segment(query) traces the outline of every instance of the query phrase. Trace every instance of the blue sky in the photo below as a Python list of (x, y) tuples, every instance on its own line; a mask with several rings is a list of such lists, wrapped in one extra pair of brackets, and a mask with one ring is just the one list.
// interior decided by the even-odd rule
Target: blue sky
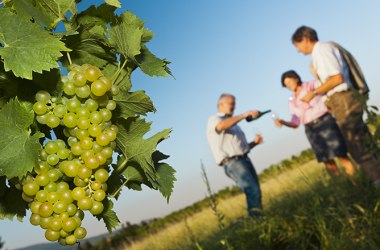
[[(280, 86), (280, 77), (283, 72), (290, 69), (296, 70), (305, 81), (311, 79), (308, 66), (310, 57), (298, 53), (291, 43), (290, 38), (295, 29), (302, 25), (309, 25), (317, 30), (321, 41), (333, 40), (343, 45), (355, 56), (361, 65), (371, 89), (370, 103), (380, 107), (380, 72), (378, 64), (380, 39), (380, 2), (376, 0), (357, 1), (349, 0), (328, 1), (322, 0), (315, 2), (296, 0), (291, 1), (209, 0), (178, 1), (174, 0), (123, 0), (123, 10), (127, 9), (139, 16), (156, 35), (148, 45), (157, 56), (166, 58), (171, 62), (170, 67), (175, 78), (150, 78), (137, 71), (133, 76), (134, 90), (144, 89), (154, 102), (158, 112), (148, 115), (147, 120), (153, 121), (151, 134), (166, 128), (172, 128), (171, 137), (159, 144), (159, 150), (171, 156), (167, 161), (177, 170), (177, 180), (169, 205), (158, 192), (145, 189), (141, 192), (125, 190), (116, 204), (115, 209), (121, 221), (129, 221), (135, 223), (145, 219), (163, 216), (205, 197), (206, 189), (201, 177), (201, 160), (204, 164), (212, 187), (215, 191), (234, 184), (214, 162), (205, 137), (206, 124), (208, 117), (216, 112), (216, 103), (220, 93), (227, 92), (234, 94), (237, 99), (236, 115), (251, 109), (271, 109), (284, 118), (288, 118), (287, 102), (290, 92)], [(252, 150), (250, 156), (258, 172), (309, 147), (302, 127), (296, 130), (275, 127), (269, 115), (254, 122), (240, 124), (248, 139), (253, 138), (254, 134), (260, 132), (264, 138), (265, 143)], [(0, 236), (6, 243), (6, 247), (11, 249), (45, 241), (42, 230), (29, 224), (27, 217), (24, 223), (16, 222), (2, 221), (0, 227)], [(87, 215), (84, 223), (90, 236), (106, 232), (104, 225)]]

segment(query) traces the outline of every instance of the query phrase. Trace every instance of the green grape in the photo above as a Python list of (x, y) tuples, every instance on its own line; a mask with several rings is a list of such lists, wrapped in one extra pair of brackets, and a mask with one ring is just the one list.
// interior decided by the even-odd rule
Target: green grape
[(59, 192), (67, 190), (69, 190), (69, 184), (66, 182), (62, 181), (56, 184), (56, 191)]
[(44, 150), (50, 155), (50, 154), (54, 154), (58, 151), (59, 147), (59, 144), (55, 141), (50, 141), (46, 143)]
[(94, 175), (96, 180), (102, 183), (106, 182), (107, 181), (109, 176), (108, 175), (108, 171), (104, 169), (100, 169), (96, 170), (96, 171)]
[(77, 124), (78, 128), (87, 130), (90, 127), (91, 123), (89, 119), (85, 117), (79, 117), (77, 120)]
[(93, 201), (93, 205), (91, 209), (90, 210), (91, 214), (96, 215), (98, 215), (102, 213), (104, 209), (104, 205), (101, 202), (97, 201)]
[(73, 216), (72, 219), (73, 217), (76, 222), (77, 226), (77, 228), (81, 226), (82, 225), (82, 221), (79, 217)]
[(92, 82), (98, 79), (101, 75), (101, 71), (95, 66), (90, 66), (86, 68), (85, 73), (84, 73), (87, 80)]
[(39, 156), (40, 160), (45, 161), (46, 161), (47, 157), (49, 154), (43, 149), (42, 151), (41, 149)]
[(113, 151), (114, 150), (110, 147), (104, 147), (102, 150), (102, 155), (103, 153), (105, 157), (108, 158), (112, 157)]
[(58, 165), (59, 159), (58, 155), (54, 154), (52, 154), (48, 156), (47, 159), (47, 163), (52, 166), (56, 165), (57, 163)]
[(48, 202), (45, 202), (41, 204), (39, 208), (39, 213), (41, 217), (50, 217), (53, 213), (53, 206), (52, 204)]
[(106, 163), (107, 159), (103, 153), (99, 152), (95, 154), (95, 156), (98, 160), (99, 161), (99, 165), (102, 165)]
[(69, 82), (71, 81), (68, 82), (63, 85), (63, 90), (66, 95), (70, 96), (74, 95), (76, 91), (76, 87), (73, 82)]
[(35, 179), (36, 183), (40, 186), (46, 186), (50, 181), (50, 179), (48, 173), (41, 173), (39, 174), (35, 177)]
[(48, 192), (56, 192), (57, 188), (57, 184), (52, 182), (49, 183), (49, 184), (44, 187), (44, 191), (45, 190)]
[(74, 144), (79, 142), (77, 138), (72, 136), (70, 136), (67, 141), (68, 141), (68, 144), (70, 147)]
[(102, 133), (96, 137), (96, 142), (101, 146), (107, 146), (110, 142), (108, 135), (104, 133)]
[(88, 132), (90, 136), (95, 137), (101, 134), (102, 130), (100, 126), (97, 124), (93, 124), (88, 128)]
[(94, 156), (94, 151), (92, 150), (84, 150), (81, 155), (82, 160), (84, 161), (86, 158)]
[(42, 217), (40, 214), (40, 227), (44, 229), (48, 229), (49, 228), (49, 224), (52, 218), (53, 217)]
[(74, 245), (76, 243), (77, 239), (74, 235), (69, 235), (65, 240), (67, 245)]
[(103, 76), (98, 79), (102, 82), (103, 82), (106, 87), (107, 91), (111, 89), (112, 87), (112, 82), (107, 78)]
[(48, 226), (49, 226), (49, 229), (56, 231), (60, 232), (59, 231), (61, 230), (62, 226), (62, 222), (60, 218), (58, 217), (54, 217), (56, 218), (51, 219)]
[(91, 113), (89, 118), (91, 123), (94, 124), (99, 124), (103, 121), (103, 117), (102, 116), (98, 111), (95, 111)]
[(49, 101), (51, 98), (50, 94), (46, 91), (43, 90), (39, 91), (35, 94), (35, 98), (37, 102), (41, 102), (45, 103), (49, 102)]
[(49, 194), (48, 192), (47, 201), (52, 204), (53, 204), (59, 200), (59, 194), (56, 192), (50, 192)]
[(92, 149), (94, 153), (97, 153), (102, 151), (103, 150), (103, 146), (100, 146), (100, 145), (96, 143), (96, 140), (93, 145), (93, 148)]
[(81, 139), (80, 142), (79, 142), (82, 149), (87, 150), (91, 149), (93, 145), (93, 140), (89, 137), (85, 137)]
[(78, 118), (81, 117), (83, 117), (88, 118), (90, 114), (90, 112), (88, 108), (86, 107), (81, 107), (76, 110), (76, 114)]
[(40, 186), (34, 181), (27, 181), (23, 186), (23, 191), (26, 195), (30, 196), (34, 196), (39, 190)]
[(62, 212), (62, 213), (57, 216), (62, 220), (60, 221), (63, 221), (67, 219), (71, 217), (69, 216), (68, 212)]
[(34, 202), (30, 203), (30, 209), (32, 213), (39, 214), (39, 210), (40, 206), (42, 203), (38, 201), (32, 201)]
[(83, 165), (80, 167), (79, 167), (77, 175), (78, 175), (78, 177), (84, 180), (88, 178), (92, 175), (92, 169), (89, 168)]
[(44, 115), (37, 115), (36, 119), (38, 123), (42, 124), (46, 124), (46, 119), (47, 115), (46, 114)]
[(118, 95), (120, 92), (120, 88), (118, 86), (114, 85), (111, 87), (111, 94), (114, 96)]
[(45, 232), (45, 238), (49, 241), (55, 241), (59, 240), (60, 236), (60, 235), (59, 231), (55, 231), (51, 229), (47, 229)]
[(76, 214), (77, 210), (77, 206), (72, 203), (68, 204), (67, 208), (67, 212), (69, 216), (74, 216)]
[(83, 72), (77, 71), (73, 76), (73, 82), (75, 86), (80, 87), (86, 85), (86, 84), (87, 78), (86, 80), (85, 74), (81, 73)]
[[(62, 229), (60, 231), (60, 236), (61, 236), (60, 240), (63, 239), (64, 239), (70, 235), (70, 233), (65, 231)], [(65, 244), (63, 245), (66, 245), (65, 239), (64, 242)], [(60, 241), (59, 243), (61, 244)]]
[(74, 236), (78, 239), (82, 239), (86, 237), (87, 233), (86, 229), (82, 227), (77, 227), (79, 228), (76, 228), (74, 232)]
[(77, 129), (76, 132), (76, 138), (80, 140), (84, 139), (82, 138), (87, 138), (89, 137), (89, 133), (88, 130), (82, 129)]
[(50, 182), (54, 182), (58, 181), (59, 177), (60, 178), (62, 174), (58, 169), (52, 169), (48, 171), (48, 174), (47, 172)]
[(55, 115), (60, 118), (63, 118), (64, 116), (67, 112), (67, 107), (65, 105), (59, 104), (55, 106), (53, 110), (54, 115)]
[(76, 108), (77, 110), (80, 106), (81, 108), (81, 103), (78, 99), (72, 98), (73, 99), (69, 99), (66, 104), (67, 106), (68, 111), (72, 112), (76, 112)]
[(66, 211), (68, 206), (66, 202), (60, 200), (60, 201), (55, 202), (53, 206), (54, 213), (59, 214)]
[(70, 151), (68, 149), (64, 148), (60, 148), (57, 152), (57, 157), (58, 155), (59, 159), (67, 159), (69, 157)]
[(78, 200), (77, 204), (79, 209), (84, 210), (90, 210), (92, 208), (93, 204), (93, 202), (91, 198), (86, 196), (82, 197), (82, 198)]
[(111, 141), (114, 141), (116, 139), (117, 135), (118, 134), (114, 131), (110, 129), (109, 129), (105, 131), (105, 133), (108, 137), (110, 142)]
[(73, 202), (74, 200), (72, 196), (72, 194), (71, 190), (64, 190), (59, 192), (60, 194), (60, 201), (65, 202), (63, 203), (69, 204)]
[(94, 200), (101, 202), (102, 201), (105, 199), (106, 195), (105, 191), (101, 189), (97, 190), (93, 193), (93, 195)]
[(108, 103), (109, 99), (108, 95), (102, 95), (104, 96), (97, 97), (96, 101), (98, 102), (99, 107), (106, 107), (106, 106)]
[(77, 175), (78, 171), (78, 170), (80, 166), (77, 162), (73, 161), (68, 161), (64, 168), (64, 173), (69, 177), (75, 177)]
[(60, 123), (60, 119), (56, 116), (52, 114), (47, 114), (46, 119), (46, 125), (50, 127), (50, 128), (54, 128), (58, 127), (58, 126)]
[(63, 219), (62, 222), (62, 229), (67, 232), (71, 232), (75, 230), (77, 228), (77, 224), (75, 219), (71, 217), (70, 217), (66, 219)]
[(91, 99), (87, 99), (85, 102), (85, 107), (91, 112), (96, 111), (98, 108), (98, 103), (94, 100), (90, 98)]
[(63, 122), (66, 127), (70, 128), (74, 128), (77, 124), (77, 119), (76, 114), (72, 113), (66, 113), (63, 118)]
[(79, 142), (76, 142), (78, 143), (74, 143), (71, 147), (71, 150), (72, 154), (76, 155), (77, 156), (81, 155), (83, 151), (81, 147)]
[(47, 201), (47, 197), (48, 193), (46, 190), (41, 190), (37, 192), (35, 198), (36, 200), (40, 202), (44, 202)]
[(87, 183), (83, 180), (77, 176), (75, 176), (73, 180), (74, 185), (78, 187), (83, 187), (87, 186)]
[(50, 166), (46, 161), (42, 161), (37, 164), (39, 165), (37, 165), (35, 170), (37, 171), (35, 172), (42, 173), (46, 173), (50, 170)]
[(101, 115), (103, 119), (103, 121), (110, 121), (112, 117), (112, 115), (111, 111), (105, 108), (104, 108), (100, 110), (99, 111), (99, 112)]
[(109, 100), (106, 106), (106, 110), (107, 109), (111, 111), (115, 110), (117, 105), (115, 101), (111, 100)]
[(40, 225), (40, 220), (41, 218), (39, 214), (33, 214), (35, 213), (31, 214), (29, 221), (32, 225), (36, 226)]
[(86, 85), (76, 88), (75, 93), (79, 98), (88, 98), (90, 95), (91, 91), (89, 86), (87, 85)]
[(78, 201), (78, 200), (83, 198), (84, 196), (85, 198), (85, 190), (81, 187), (75, 187), (72, 191), (72, 195), (73, 199)]
[(99, 160), (94, 156), (90, 156), (85, 159), (85, 166), (90, 169), (95, 169), (99, 167)]
[(43, 102), (36, 102), (35, 104), (34, 102), (33, 108), (34, 112), (38, 115), (41, 115), (45, 114), (48, 110), (48, 109), (47, 105)]
[(94, 191), (98, 190), (102, 188), (102, 183), (96, 180), (94, 181), (92, 181), (91, 185), (91, 189)]
[(107, 91), (108, 90), (106, 85), (101, 81), (99, 80), (94, 81), (91, 85), (91, 91), (94, 95), (99, 97), (104, 95)]
[(78, 209), (74, 216), (77, 217), (78, 217), (82, 220), (83, 220), (85, 215), (83, 211), (79, 209)]

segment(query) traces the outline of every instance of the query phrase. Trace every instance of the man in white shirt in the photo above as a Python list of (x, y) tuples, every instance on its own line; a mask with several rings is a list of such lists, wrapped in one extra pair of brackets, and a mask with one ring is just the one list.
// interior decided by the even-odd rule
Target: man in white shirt
[(262, 207), (261, 198), (261, 192), (257, 175), (253, 165), (247, 154), (249, 153), (250, 149), (263, 142), (263, 138), (258, 134), (253, 142), (248, 143), (244, 133), (237, 124), (248, 117), (255, 118), (259, 117), (259, 111), (253, 110), (233, 117), (235, 106), (235, 97), (230, 94), (222, 94), (219, 99), (218, 104), (218, 113), (209, 118), (207, 126), (207, 138), (214, 157), (217, 164), (224, 167), (225, 172), (227, 176), (234, 180), (239, 187), (246, 194), (248, 215), (252, 217), (260, 216)]
[(380, 184), (380, 168), (378, 160), (373, 153), (373, 140), (367, 126), (363, 120), (364, 103), (360, 95), (353, 90), (349, 75), (349, 69), (338, 48), (331, 43), (319, 42), (317, 34), (315, 30), (306, 26), (301, 26), (295, 32), (292, 37), (292, 43), (300, 52), (306, 55), (311, 55), (311, 62), (314, 73), (321, 85), (312, 92), (307, 93), (302, 99), (308, 103), (317, 95), (325, 95), (325, 103), (330, 113), (335, 117), (338, 124), (345, 139), (349, 152), (353, 158), (363, 169), (376, 186)]

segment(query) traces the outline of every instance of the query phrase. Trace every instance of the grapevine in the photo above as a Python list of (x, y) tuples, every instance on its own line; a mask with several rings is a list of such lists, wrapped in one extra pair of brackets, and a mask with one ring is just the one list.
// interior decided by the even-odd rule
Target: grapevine
[[(144, 136), (150, 129), (150, 124), (140, 117), (155, 110), (150, 98), (142, 91), (131, 91), (131, 73), (138, 68), (150, 76), (165, 76), (170, 75), (166, 60), (155, 57), (148, 49), (146, 43), (154, 36), (135, 15), (127, 11), (119, 16), (115, 14), (116, 7), (120, 7), (118, 1), (111, 1), (111, 5), (92, 6), (78, 13), (76, 4), (71, 1), (55, 3), (48, 7), (51, 13), (46, 10), (45, 5), (37, 1), (35, 6), (20, 5), (6, 0), (0, 10), (0, 129), (1, 133), (0, 148), (0, 219), (17, 217), (22, 220), (30, 210), (29, 224), (42, 228), (46, 239), (65, 245), (72, 245), (87, 236), (87, 229), (81, 226), (85, 216), (91, 215), (103, 220), (109, 232), (120, 223), (113, 209), (113, 200), (117, 200), (123, 188), (141, 191), (141, 184), (160, 191), (165, 198), (169, 199), (175, 179), (173, 167), (163, 162), (167, 157), (156, 149), (157, 144), (168, 137), (171, 129), (166, 129), (145, 140)], [(39, 44), (33, 44), (33, 32), (26, 42), (16, 33), (17, 41), (13, 40), (14, 26), (20, 23), (25, 25), (17, 31), (23, 33), (33, 31), (40, 37)], [(30, 53), (34, 61), (17, 59), (17, 46), (27, 49), (31, 48), (43, 51), (44, 55)], [(64, 9), (62, 15), (51, 19), (42, 19), (36, 13), (54, 16), (54, 8)], [(56, 27), (62, 21), (67, 32), (57, 32)], [(17, 155), (12, 152), (21, 148), (22, 155)]]

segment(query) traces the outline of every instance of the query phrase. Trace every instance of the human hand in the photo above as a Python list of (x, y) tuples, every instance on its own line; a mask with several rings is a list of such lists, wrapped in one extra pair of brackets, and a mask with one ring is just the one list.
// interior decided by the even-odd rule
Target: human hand
[(312, 92), (308, 92), (306, 95), (301, 98), (302, 101), (308, 103), (314, 98), (314, 94)]
[(274, 119), (275, 126), (278, 127), (282, 127), (283, 125), (282, 120), (280, 119), (276, 119), (275, 121)]
[(258, 117), (260, 113), (258, 110), (250, 110), (252, 111), (248, 111), (242, 115), (244, 115), (244, 118), (250, 117), (253, 118), (253, 119)]
[(257, 134), (255, 137), (254, 142), (256, 145), (263, 143), (263, 136), (262, 138), (261, 134)]

